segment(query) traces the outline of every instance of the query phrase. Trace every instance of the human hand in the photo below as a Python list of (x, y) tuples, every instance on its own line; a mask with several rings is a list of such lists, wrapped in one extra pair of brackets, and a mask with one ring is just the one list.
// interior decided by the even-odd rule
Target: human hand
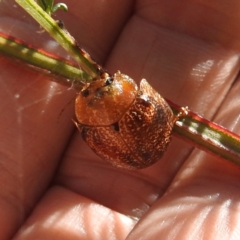
[[(83, 141), (71, 121), (74, 115), (72, 105), (65, 108), (58, 123), (57, 119), (62, 109), (75, 96), (75, 92), (50, 81), (45, 77), (1, 57), (0, 91), (1, 107), (0, 129), (1, 133), (1, 172), (0, 176), (1, 190), (1, 226), (0, 239), (5, 240), (16, 233), (14, 240), (25, 239), (185, 239), (238, 239), (239, 223), (239, 215), (238, 211), (240, 195), (238, 190), (240, 171), (239, 167), (198, 150), (194, 150), (192, 146), (174, 137), (165, 155), (158, 163), (144, 170), (128, 171), (114, 168), (96, 156)], [(69, 1), (64, 2), (69, 6), (69, 14), (61, 13), (57, 16), (64, 21), (68, 30), (87, 51), (101, 64), (112, 73), (118, 70), (130, 76), (138, 82), (145, 77), (161, 95), (171, 100), (223, 125), (236, 133), (240, 133), (238, 93), (240, 86), (237, 76), (239, 65), (238, 8), (238, 2), (229, 3), (225, 6), (224, 2), (209, 3), (205, 1), (198, 2), (160, 1), (139, 1), (135, 3), (128, 1)], [(6, 19), (0, 23), (5, 31), (36, 42), (39, 47), (46, 43), (38, 40), (43, 36), (37, 33), (33, 25), (34, 20), (29, 20), (31, 31), (24, 24)], [(18, 24), (23, 27), (18, 32)]]

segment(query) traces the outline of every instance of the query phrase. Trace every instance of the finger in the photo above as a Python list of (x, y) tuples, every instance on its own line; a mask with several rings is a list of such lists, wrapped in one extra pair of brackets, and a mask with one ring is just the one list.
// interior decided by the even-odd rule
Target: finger
[[(70, 120), (73, 115), (73, 108), (66, 108), (59, 121), (58, 118), (63, 108), (75, 95), (75, 91), (69, 91), (67, 88), (50, 81), (50, 79), (34, 71), (30, 70), (25, 66), (15, 63), (1, 55), (0, 62), (1, 73), (0, 78), (1, 85), (0, 92), (1, 107), (0, 130), (1, 134), (0, 147), (1, 156), (0, 165), (0, 184), (1, 188), (0, 201), (0, 210), (1, 212), (0, 221), (2, 228), (0, 235), (0, 239), (8, 239), (22, 223), (49, 184), (55, 171), (62, 153), (74, 127)], [(1, 31), (38, 46), (60, 53), (59, 47), (50, 40), (38, 33), (39, 27), (37, 24), (25, 23), (12, 14), (12, 3), (8, 0), (10, 14), (1, 15), (0, 27)], [(24, 16), (24, 12), (19, 8), (18, 9), (20, 16)], [(2, 2), (3, 6), (7, 6), (7, 2)]]
[(0, 94), (1, 108), (0, 128), (1, 134), (0, 146), (1, 158), (0, 163), (1, 167), (0, 182), (1, 187), (0, 206), (1, 212), (0, 221), (3, 229), (0, 233), (0, 239), (7, 239), (24, 219), (48, 185), (51, 180), (57, 166), (59, 159), (66, 144), (73, 128), (69, 119), (73, 113), (72, 109), (67, 109), (57, 124), (58, 117), (63, 107), (72, 97), (72, 93), (55, 83), (51, 83), (47, 78), (29, 70), (24, 67), (19, 66), (5, 59), (0, 59), (1, 63), (1, 74), (0, 78), (1, 84)]
[(43, 239), (47, 240), (57, 238), (62, 240), (87, 239), (85, 240), (94, 239), (125, 239), (128, 233), (136, 222), (128, 217), (102, 206), (95, 202), (63, 188), (59, 187), (53, 187), (45, 196), (31, 215), (23, 227), (14, 238), (14, 240)]
[(215, 2), (211, 2), (203, 0), (189, 1), (182, 1), (180, 2), (176, 0), (168, 1), (157, 1), (153, 0), (149, 1), (145, 0), (146, 1), (138, 1), (137, 9), (140, 17), (148, 19), (155, 24), (171, 30), (183, 33), (214, 44), (219, 44), (223, 47), (233, 49), (239, 49), (240, 45), (238, 39), (240, 38), (238, 28), (239, 18), (239, 4), (237, 0), (231, 0), (230, 4), (228, 4), (223, 0)]

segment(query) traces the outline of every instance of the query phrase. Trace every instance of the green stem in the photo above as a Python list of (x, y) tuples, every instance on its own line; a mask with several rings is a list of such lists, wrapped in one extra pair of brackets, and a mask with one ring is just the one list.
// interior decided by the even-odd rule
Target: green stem
[(66, 30), (61, 28), (57, 22), (53, 19), (33, 0), (15, 0), (19, 5), (25, 9), (40, 25), (68, 52), (73, 55), (75, 59), (80, 65), (83, 70), (84, 71), (93, 78), (95, 78), (103, 72), (102, 68), (91, 59), (90, 55), (83, 51), (77, 44), (75, 40)]
[[(223, 127), (213, 122), (211, 122), (194, 113), (189, 111), (187, 116), (185, 116), (177, 121), (174, 127), (174, 131), (175, 135), (179, 136), (185, 140), (190, 141), (194, 146), (212, 154), (216, 155), (224, 159), (232, 161), (236, 164), (240, 165), (240, 136), (239, 136)], [(168, 102), (176, 116), (181, 110), (181, 107), (169, 101)]]
[(77, 89), (82, 88), (84, 84), (83, 81), (89, 79), (89, 77), (84, 71), (80, 70), (78, 66), (75, 66), (71, 63), (61, 58), (55, 56), (40, 49), (37, 49), (13, 37), (0, 33), (0, 52), (6, 56), (7, 56), (14, 60), (17, 60), (28, 65), (41, 72), (53, 78), (63, 85), (70, 85)]

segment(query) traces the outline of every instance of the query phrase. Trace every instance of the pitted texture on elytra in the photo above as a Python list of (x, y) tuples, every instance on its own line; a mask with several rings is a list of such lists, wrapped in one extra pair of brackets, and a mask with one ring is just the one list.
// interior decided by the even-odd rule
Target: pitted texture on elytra
[[(125, 111), (121, 113), (121, 116), (118, 120), (107, 126), (91, 126), (83, 125), (80, 121), (79, 128), (81, 130), (83, 138), (94, 151), (97, 155), (117, 166), (131, 169), (144, 168), (158, 161), (166, 150), (170, 140), (172, 130), (175, 120), (175, 118), (170, 108), (163, 98), (143, 79), (140, 84), (140, 90), (134, 93), (135, 98)], [(117, 76), (119, 81), (125, 81), (126, 77)], [(126, 85), (123, 92), (129, 90), (129, 85)], [(109, 114), (116, 109), (109, 107)], [(119, 102), (119, 106), (123, 105)]]
[(108, 161), (114, 165), (118, 167), (133, 168), (141, 168), (141, 163), (137, 157), (133, 156), (134, 154), (125, 142), (122, 135), (112, 126), (106, 127), (84, 127), (82, 133), (83, 138), (98, 156), (99, 156), (103, 159)]
[(167, 113), (158, 102), (158, 105), (153, 98), (149, 97), (143, 95), (143, 96), (137, 98), (134, 103), (119, 122), (120, 133), (125, 142), (141, 163), (141, 166), (144, 167), (148, 166), (152, 164), (158, 160), (166, 150), (169, 142), (170, 142), (170, 133), (169, 129), (168, 122), (172, 120), (172, 115)]

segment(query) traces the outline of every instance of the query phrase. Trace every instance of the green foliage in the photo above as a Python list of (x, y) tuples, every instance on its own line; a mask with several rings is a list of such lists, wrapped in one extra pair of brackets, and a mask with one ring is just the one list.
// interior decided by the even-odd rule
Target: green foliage
[(68, 11), (68, 8), (66, 4), (62, 3), (58, 3), (54, 5), (54, 0), (37, 0), (38, 4), (40, 5), (42, 9), (50, 15), (60, 9), (65, 10), (63, 11)]

